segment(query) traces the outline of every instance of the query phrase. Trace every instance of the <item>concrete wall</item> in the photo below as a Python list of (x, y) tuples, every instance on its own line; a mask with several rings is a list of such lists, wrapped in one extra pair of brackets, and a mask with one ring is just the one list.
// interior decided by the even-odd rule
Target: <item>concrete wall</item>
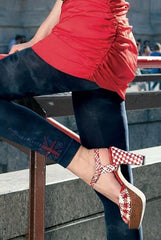
[(9, 42), (14, 38), (16, 34), (19, 34), (26, 35), (27, 39), (31, 38), (33, 36), (41, 22), (45, 19), (53, 5), (55, 1), (53, 0), (34, 0), (36, 1), (30, 0), (5, 0), (7, 1), (0, 0), (0, 53), (5, 52), (7, 52)]
[[(155, 146), (160, 146), (161, 144), (161, 109), (149, 109), (145, 110), (127, 111), (129, 126), (129, 130), (130, 148), (131, 150), (136, 149), (140, 149)], [(6, 172), (18, 170), (28, 168), (29, 163), (27, 155), (19, 151), (13, 147), (4, 142), (0, 141), (0, 173), (2, 172)], [(72, 130), (76, 132), (77, 132), (77, 129), (75, 120), (73, 116), (69, 116), (65, 117), (59, 117), (55, 119)]]
[[(105, 230), (102, 204), (95, 194), (93, 190), (74, 175), (56, 164), (57, 165), (47, 166), (46, 202), (45, 221), (45, 240), (77, 240), (106, 240), (105, 234)], [(23, 170), (21, 171), (13, 172), (0, 175), (0, 181), (1, 185), (0, 190), (0, 240), (24, 240), (26, 239), (28, 224), (28, 170)], [(161, 159), (160, 155), (161, 147), (155, 149), (147, 149), (139, 150), (139, 153), (146, 155), (146, 165), (141, 167), (137, 167), (133, 169), (135, 185), (141, 189), (145, 193), (147, 200), (147, 205), (145, 215), (143, 222), (144, 240), (161, 240), (161, 230), (160, 226), (161, 218), (161, 180), (160, 176), (161, 168)]]
[(147, 110), (143, 110), (127, 111), (127, 112), (129, 127), (129, 134), (130, 148), (131, 150), (135, 149), (139, 149), (151, 147), (156, 146), (161, 146), (161, 109), (145, 109)]
[[(34, 0), (36, 1), (30, 0), (4, 0), (6, 1), (0, 0), (0, 53), (7, 52), (7, 47), (11, 39), (13, 39), (16, 34), (21, 34), (26, 35), (28, 40), (32, 36), (33, 36), (36, 30), (40, 24), (45, 18), (47, 16), (55, 1), (53, 0)], [(144, 39), (151, 39), (155, 41), (161, 41), (160, 27), (161, 23), (161, 0), (129, 0), (131, 6), (130, 11), (128, 15), (131, 23), (134, 27), (134, 31), (136, 38), (141, 37)]]
[(160, 15), (161, 9), (161, 1), (159, 0), (145, 0), (147, 1), (141, 0), (128, 0), (131, 6), (128, 16), (131, 24), (133, 25), (133, 31), (135, 35), (136, 39), (140, 37), (144, 39), (150, 39), (154, 41), (158, 41), (161, 42), (161, 33), (160, 29), (161, 23), (161, 13)]

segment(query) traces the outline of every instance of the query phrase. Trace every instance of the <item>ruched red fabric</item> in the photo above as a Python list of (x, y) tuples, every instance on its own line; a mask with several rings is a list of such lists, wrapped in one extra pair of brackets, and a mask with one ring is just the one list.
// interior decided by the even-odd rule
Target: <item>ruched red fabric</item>
[(128, 83), (132, 81), (135, 75), (137, 59), (137, 50), (134, 38), (126, 15), (129, 8), (129, 4), (123, 0), (65, 0), (63, 4), (59, 23), (54, 27), (51, 33), (47, 37), (36, 44), (31, 48), (45, 61), (57, 69), (74, 76), (96, 82), (101, 87), (112, 91), (116, 91), (124, 100)]

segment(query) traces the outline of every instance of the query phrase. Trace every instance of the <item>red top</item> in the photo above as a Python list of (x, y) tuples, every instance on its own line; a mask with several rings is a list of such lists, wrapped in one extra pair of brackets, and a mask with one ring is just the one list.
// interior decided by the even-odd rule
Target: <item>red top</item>
[(129, 82), (134, 79), (137, 61), (137, 50), (134, 38), (131, 32), (131, 26), (129, 26), (126, 16), (129, 6), (130, 5), (123, 0), (66, 0), (63, 4), (59, 23), (54, 27), (50, 35), (33, 46), (33, 50), (45, 61), (59, 70), (74, 76), (86, 79), (97, 83), (101, 87), (113, 91), (115, 91), (125, 100), (125, 93)]

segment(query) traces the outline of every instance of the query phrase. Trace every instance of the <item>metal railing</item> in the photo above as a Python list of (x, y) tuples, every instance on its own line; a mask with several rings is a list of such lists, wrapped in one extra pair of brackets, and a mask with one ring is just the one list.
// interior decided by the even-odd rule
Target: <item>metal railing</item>
[[(9, 143), (15, 146), (25, 152), (30, 154), (30, 176), (29, 199), (29, 232), (27, 238), (29, 240), (44, 240), (45, 231), (44, 228), (44, 218), (45, 208), (44, 210), (45, 202), (45, 169), (46, 161), (45, 157), (36, 152), (29, 150), (19, 145), (6, 140)], [(36, 100), (41, 107), (45, 109), (46, 113), (46, 119), (52, 124), (59, 129), (64, 132), (77, 141), (79, 141), (79, 136), (51, 118), (49, 117), (56, 116), (62, 116), (73, 115), (73, 112), (71, 96), (55, 95), (47, 96), (35, 97)], [(161, 91), (152, 92), (151, 90), (146, 92), (137, 92), (127, 93), (126, 98), (126, 106), (127, 110), (143, 109), (154, 108), (161, 108)], [(161, 58), (157, 57), (138, 57), (138, 68), (150, 68), (154, 67), (161, 68)], [(155, 81), (161, 81), (161, 74), (155, 74), (151, 75), (142, 75), (136, 76), (134, 82)]]

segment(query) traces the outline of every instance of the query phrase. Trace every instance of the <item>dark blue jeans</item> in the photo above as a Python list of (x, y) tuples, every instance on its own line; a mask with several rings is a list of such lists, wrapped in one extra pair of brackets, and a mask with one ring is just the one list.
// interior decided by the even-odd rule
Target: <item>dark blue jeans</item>
[[(39, 58), (30, 48), (14, 54), (0, 61), (0, 135), (3, 137), (37, 151), (65, 167), (66, 168), (81, 145), (51, 125), (46, 120), (30, 110), (13, 102), (13, 100), (26, 97), (72, 91), (73, 103), (74, 110), (82, 145), (88, 148), (108, 147), (113, 145), (124, 149), (128, 149), (128, 135), (126, 115), (124, 101), (115, 93), (98, 87), (95, 83), (79, 78), (68, 75), (52, 67)], [(104, 205), (107, 236), (107, 240), (142, 240), (141, 230), (129, 230), (127, 226), (122, 220), (117, 205), (112, 202), (100, 194), (96, 192)], [(124, 166), (122, 170), (126, 178), (130, 181), (132, 180), (130, 167)]]

